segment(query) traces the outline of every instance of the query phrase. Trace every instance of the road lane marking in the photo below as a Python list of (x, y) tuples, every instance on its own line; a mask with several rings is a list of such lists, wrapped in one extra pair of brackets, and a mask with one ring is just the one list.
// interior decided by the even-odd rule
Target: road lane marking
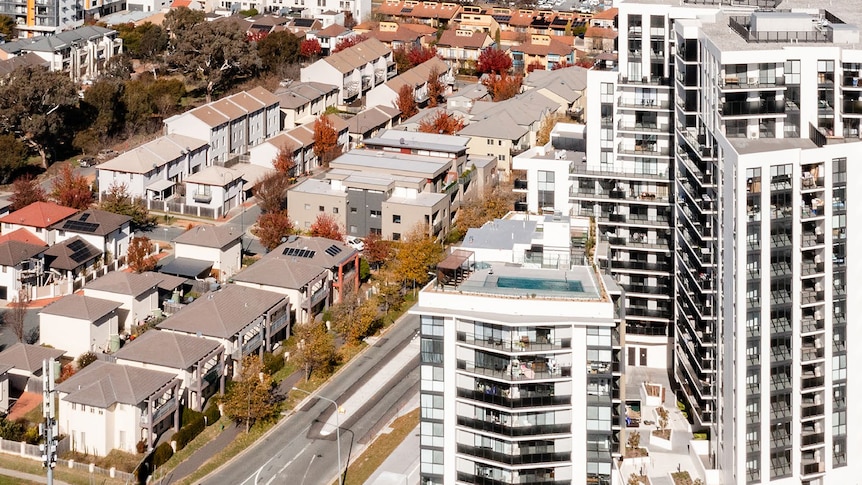
[[(254, 481), (261, 471), (270, 464), (270, 462), (276, 458), (280, 455), (281, 451), (276, 453), (259, 468), (254, 474), (250, 475), (247, 479), (243, 481), (241, 485), (244, 485), (249, 482), (254, 483)], [(284, 449), (286, 449), (295, 442), (301, 438), (305, 437), (305, 436), (312, 425), (310, 424), (304, 429), (293, 439), (284, 446)]]
[(296, 456), (285, 464), (270, 480), (266, 482), (266, 485), (272, 484), (275, 479), (303, 453), (305, 452), (305, 450), (313, 444), (314, 440), (312, 442), (308, 443)]

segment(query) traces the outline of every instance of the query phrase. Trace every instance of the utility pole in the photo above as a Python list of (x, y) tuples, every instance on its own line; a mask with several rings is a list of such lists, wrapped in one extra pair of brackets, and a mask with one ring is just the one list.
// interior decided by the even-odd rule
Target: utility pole
[(47, 485), (53, 485), (53, 470), (56, 465), (57, 455), (56, 456), (57, 443), (56, 414), (54, 396), (55, 368), (53, 359), (45, 359), (43, 362), (43, 408), (44, 424), (40, 425), (42, 435), (44, 439), (44, 443), (39, 445), (40, 448), (43, 465), (47, 470)]

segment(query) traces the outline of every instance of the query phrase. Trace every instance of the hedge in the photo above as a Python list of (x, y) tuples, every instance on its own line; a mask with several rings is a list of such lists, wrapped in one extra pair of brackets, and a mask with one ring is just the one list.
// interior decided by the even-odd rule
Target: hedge
[(205, 410), (204, 415), (207, 419), (207, 424), (212, 425), (216, 423), (220, 419), (221, 415), (218, 405), (215, 400), (211, 400), (210, 404)]
[(203, 416), (199, 416), (197, 419), (183, 427), (173, 435), (172, 440), (176, 442), (177, 451), (181, 450), (199, 434), (204, 430), (205, 426)]
[(198, 419), (202, 418), (203, 414), (192, 409), (184, 407), (181, 411), (181, 428), (184, 427)]
[(170, 443), (164, 442), (156, 447), (153, 453), (153, 469), (156, 469), (165, 463), (171, 458), (173, 454), (173, 450)]
[(266, 352), (268, 353), (264, 353), (263, 359), (264, 371), (270, 375), (274, 374), (283, 368), (285, 364), (284, 357), (280, 354), (277, 355), (272, 353)]

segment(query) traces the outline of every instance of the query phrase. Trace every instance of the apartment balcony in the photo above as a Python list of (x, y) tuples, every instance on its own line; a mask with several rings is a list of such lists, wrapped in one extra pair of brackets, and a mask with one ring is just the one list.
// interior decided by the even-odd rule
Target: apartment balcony
[(465, 472), (458, 471), (456, 479), (460, 482), (485, 485), (516, 485), (520, 484), (543, 485), (570, 485), (572, 480), (553, 480), (553, 474), (549, 474), (540, 476), (534, 475), (525, 475), (523, 471), (518, 474), (522, 478), (510, 480), (499, 480), (491, 478), (487, 475), (474, 474)]
[(792, 389), (792, 380), (787, 376), (782, 374), (780, 375), (772, 376), (770, 380), (770, 392), (780, 392)]
[(667, 146), (659, 146), (655, 144), (644, 144), (629, 146), (621, 143), (618, 147), (618, 153), (624, 155), (628, 155), (648, 157), (655, 157), (659, 156), (663, 157), (667, 157), (671, 156), (671, 149)]
[(774, 249), (779, 248), (783, 248), (792, 246), (792, 241), (789, 234), (783, 233), (779, 233), (777, 234), (772, 234), (770, 237), (770, 248)]
[(783, 403), (780, 405), (770, 405), (770, 420), (777, 420), (781, 421), (786, 420), (792, 420), (792, 412), (790, 407), (787, 403)]
[(770, 301), (773, 305), (788, 304), (792, 302), (792, 298), (791, 294), (789, 290), (774, 290), (770, 292)]
[(825, 237), (824, 234), (809, 233), (803, 232), (801, 245), (803, 250), (811, 249), (816, 248), (823, 245), (825, 241)]
[[(671, 221), (667, 215), (661, 214), (653, 216), (642, 214), (623, 214), (603, 212), (599, 218), (599, 222), (606, 223), (659, 227), (668, 227)], [(594, 212), (588, 210), (587, 216), (593, 216)]]
[(823, 276), (825, 269), (825, 264), (822, 262), (809, 261), (803, 260), (802, 265), (802, 274), (801, 272), (803, 278), (817, 276)]
[(802, 376), (801, 383), (803, 393), (809, 392), (813, 392), (822, 390), (825, 384), (825, 379), (823, 376), (819, 376), (814, 373), (806, 373), (804, 372)]
[(770, 356), (770, 361), (773, 363), (777, 363), (788, 362), (791, 360), (792, 356), (790, 348), (783, 346), (776, 346), (771, 349)]
[(212, 193), (195, 193), (193, 196), (193, 200), (197, 203), (210, 203), (212, 200)]
[(825, 408), (824, 404), (815, 404), (813, 403), (807, 404), (803, 401), (801, 414), (802, 420), (808, 420), (822, 418), (825, 416)]
[(621, 119), (617, 124), (618, 131), (645, 132), (653, 133), (668, 134), (670, 130), (670, 125), (666, 124), (650, 123), (626, 123)]
[[(825, 350), (822, 345), (815, 341), (807, 341), (803, 340), (803, 344), (801, 350), (801, 356), (803, 364), (809, 363), (813, 363), (817, 361), (822, 361), (825, 357)], [(805, 338), (810, 340), (810, 337)]]
[(824, 177), (815, 177), (811, 175), (801, 177), (801, 192), (810, 192), (821, 191), (825, 189)]
[(801, 440), (802, 449), (807, 448), (823, 446), (825, 438), (825, 433), (817, 431), (816, 432), (816, 428), (807, 430), (805, 428), (808, 426), (804, 426), (802, 431)]
[(825, 463), (817, 461), (809, 460), (803, 460), (800, 465), (800, 474), (803, 476), (808, 476), (822, 474), (826, 471)]
[(572, 423), (541, 425), (513, 425), (511, 417), (505, 416), (496, 417), (491, 420), (485, 419), (477, 419), (460, 416), (457, 419), (458, 425), (467, 427), (471, 429), (489, 432), (503, 436), (510, 437), (517, 437), (562, 434), (567, 435), (571, 434)]
[(771, 99), (760, 99), (754, 102), (744, 101), (728, 101), (719, 106), (718, 112), (721, 117), (745, 117), (782, 115), (785, 111), (785, 104), (783, 100)]
[[(153, 412), (153, 424), (156, 424), (169, 413), (177, 409), (177, 401), (176, 397), (172, 397), (161, 404)], [(145, 411), (142, 411), (140, 422), (140, 426), (148, 426), (149, 422), (148, 417)]]
[(510, 353), (520, 353), (565, 350), (571, 349), (571, 338), (557, 339), (544, 337), (540, 337), (532, 341), (527, 337), (510, 338), (510, 339), (479, 336), (469, 333), (460, 331), (456, 333), (458, 343), (461, 342), (471, 345), (491, 349), (498, 352), (502, 351)]
[(528, 189), (528, 181), (524, 179), (515, 179), (513, 183), (513, 187), (514, 191), (519, 192), (526, 192)]
[(818, 205), (812, 205), (803, 203), (801, 211), (801, 219), (804, 223), (804, 221), (819, 219), (823, 218), (825, 214), (823, 207), (822, 202)]
[(769, 80), (756, 77), (751, 77), (729, 74), (719, 78), (719, 87), (722, 92), (773, 91), (785, 90), (785, 77), (779, 77)]
[(825, 331), (825, 320), (821, 318), (816, 318), (813, 316), (807, 316), (803, 315), (801, 322), (801, 335), (814, 334)]
[(792, 446), (792, 441), (790, 435), (785, 432), (774, 432), (770, 434), (770, 448), (786, 448)]
[(479, 402), (497, 405), (503, 407), (507, 407), (515, 409), (544, 407), (565, 406), (571, 406), (571, 396), (554, 395), (553, 391), (543, 392), (534, 392), (522, 391), (514, 392), (511, 388), (493, 387), (485, 386), (485, 389), (470, 390), (458, 388), (457, 392), (457, 396)]
[(817, 290), (803, 290), (801, 294), (801, 303), (803, 306), (820, 304), (824, 303), (825, 295), (823, 291)]
[(512, 359), (509, 365), (494, 368), (478, 367), (475, 363), (462, 360), (457, 360), (457, 369), (470, 373), (490, 377), (494, 379), (513, 382), (524, 381), (557, 380), (570, 378), (572, 369), (571, 365), (564, 366), (560, 365), (550, 366), (547, 359), (539, 359), (532, 361)]
[(770, 327), (771, 333), (775, 334), (779, 334), (790, 333), (792, 329), (790, 322), (787, 318), (780, 317), (778, 318), (772, 318), (770, 321)]
[(537, 464), (549, 464), (571, 462), (571, 452), (556, 452), (554, 446), (521, 446), (520, 452), (515, 454), (500, 453), (489, 448), (471, 446), (458, 443), (457, 448), (458, 453), (491, 461), (510, 466)]
[(661, 100), (650, 98), (624, 97), (622, 95), (618, 100), (618, 107), (627, 109), (644, 110), (668, 110), (670, 107), (670, 102), (665, 99)]
[[(789, 262), (777, 262), (770, 265), (770, 276), (774, 278), (782, 276), (788, 276), (792, 274), (791, 268)], [(778, 245), (770, 246), (774, 248), (777, 247), (784, 247), (783, 242), (779, 242)], [(778, 236), (772, 236), (772, 240), (775, 241)]]
[(624, 269), (622, 270), (649, 271), (659, 273), (667, 274), (674, 270), (672, 263), (654, 263), (636, 260), (624, 260), (612, 259), (611, 262), (611, 270)]

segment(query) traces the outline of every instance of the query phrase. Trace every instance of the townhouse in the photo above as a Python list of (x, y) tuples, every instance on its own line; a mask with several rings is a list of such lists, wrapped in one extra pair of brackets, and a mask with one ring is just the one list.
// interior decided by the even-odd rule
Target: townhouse
[(355, 147), (365, 139), (374, 137), (383, 130), (391, 129), (400, 122), (401, 113), (396, 107), (390, 106), (377, 106), (364, 110), (358, 113), (347, 121), (351, 149)]
[(494, 41), (488, 33), (482, 32), (477, 32), (467, 29), (451, 29), (443, 32), (436, 44), (438, 53), (448, 64), (455, 73), (474, 73), (481, 51), (492, 45)]
[(275, 95), (260, 86), (250, 90), (223, 98), (164, 120), (164, 135), (177, 134), (201, 140), (208, 145), (206, 165), (219, 164), (229, 164), (247, 153), (248, 149), (277, 134), (281, 129), (279, 101)]
[(0, 232), (5, 235), (20, 229), (25, 229), (48, 245), (54, 244), (57, 232), (54, 228), (55, 224), (62, 222), (78, 213), (78, 210), (50, 202), (35, 202), (18, 210), (8, 214), (0, 218)]
[(385, 0), (378, 8), (378, 14), (385, 20), (408, 23), (420, 23), (436, 28), (448, 25), (453, 22), (461, 11), (461, 6), (456, 3), (446, 2), (421, 2), (413, 0)]
[(575, 64), (575, 49), (571, 44), (567, 44), (550, 35), (544, 34), (531, 34), (523, 41), (510, 46), (508, 51), (513, 60), (512, 67), (516, 72), (527, 71), (531, 68), (539, 70), (550, 70), (560, 66)]
[(15, 240), (7, 240), (0, 243), (0, 300), (15, 301), (19, 300), (19, 291), (27, 287), (38, 283), (37, 273), (36, 269), (42, 264), (42, 254), (47, 247), (44, 243), (33, 241), (29, 243)]
[(218, 275), (220, 280), (226, 280), (235, 274), (241, 269), (242, 247), (242, 231), (232, 224), (218, 226), (197, 225), (172, 240), (175, 260), (187, 259), (205, 261), (211, 264), (211, 268)]
[(119, 309), (121, 304), (115, 301), (74, 294), (60, 298), (39, 311), (39, 327), (40, 343), (64, 350), (71, 355), (76, 357), (87, 352), (111, 353), (119, 349)]
[(51, 230), (55, 232), (55, 243), (60, 243), (78, 236), (110, 258), (125, 258), (131, 237), (131, 217), (95, 209), (87, 209), (51, 226)]
[(366, 107), (370, 108), (378, 106), (392, 107), (396, 105), (402, 86), (407, 85), (412, 88), (414, 99), (418, 105), (422, 106), (428, 103), (428, 82), (432, 72), (436, 72), (438, 80), (447, 91), (454, 82), (454, 78), (451, 74), (449, 66), (441, 59), (435, 56), (419, 65), (402, 73), (383, 84), (369, 91), (366, 97)]
[(316, 31), (309, 31), (306, 35), (306, 39), (311, 40), (317, 40), (321, 47), (321, 55), (326, 56), (332, 53), (336, 46), (341, 42), (356, 35), (352, 30), (346, 28), (342, 25), (337, 24), (333, 24)]
[(399, 23), (391, 21), (382, 21), (378, 22), (365, 22), (354, 27), (352, 31), (366, 36), (375, 38), (383, 43), (392, 50), (401, 49), (409, 50), (420, 46), (424, 37), (436, 32), (435, 28), (425, 24), (403, 23)]
[(285, 87), (281, 87), (274, 92), (278, 99), (281, 112), (281, 122), (283, 130), (289, 130), (297, 126), (311, 122), (329, 108), (338, 105), (338, 89), (337, 85), (312, 82), (291, 82)]
[(0, 44), (0, 60), (5, 60), (31, 53), (35, 54), (48, 63), (49, 70), (56, 72), (66, 72), (75, 83), (84, 80), (93, 80), (100, 76), (105, 65), (111, 58), (122, 53), (122, 40), (115, 30), (94, 26), (83, 26), (75, 29), (50, 35), (44, 35)]
[(159, 294), (159, 288), (163, 281), (169, 277), (152, 272), (140, 273), (133, 273), (122, 271), (112, 271), (86, 284), (83, 289), (83, 296), (103, 300), (113, 301), (119, 305), (116, 310), (118, 317), (118, 334), (122, 336), (128, 336), (147, 318), (155, 314), (160, 307)]
[[(263, 167), (271, 168), (280, 151), (287, 150), (292, 152), (295, 166), (291, 172), (295, 175), (310, 172), (320, 166), (320, 162), (314, 151), (314, 127), (316, 119), (304, 124), (283, 132), (250, 150), (249, 159), (251, 164)], [(336, 114), (325, 115), (336, 133), (336, 143), (342, 152), (349, 144), (348, 123)]]
[(344, 50), (321, 59), (308, 66), (301, 69), (300, 80), (304, 82), (336, 83), (339, 89), (338, 101), (340, 105), (350, 103), (356, 100), (373, 88), (387, 81), (397, 74), (392, 52), (381, 41), (371, 38)]

